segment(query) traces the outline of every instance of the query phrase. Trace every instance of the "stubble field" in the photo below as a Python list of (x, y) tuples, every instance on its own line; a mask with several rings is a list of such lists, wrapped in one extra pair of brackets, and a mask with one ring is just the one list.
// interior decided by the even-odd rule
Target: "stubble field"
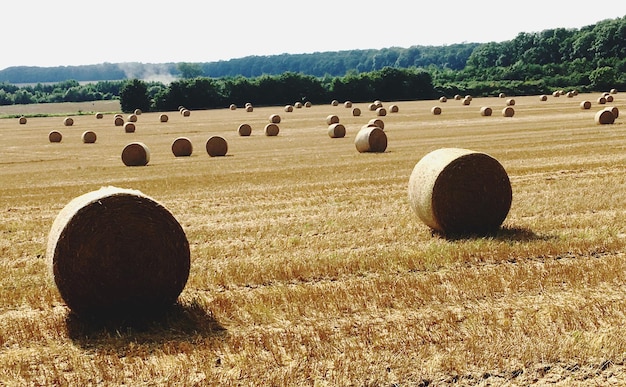
[[(231, 110), (192, 111), (189, 117), (170, 111), (168, 123), (159, 122), (159, 112), (139, 115), (135, 134), (113, 125), (114, 106), (44, 106), (69, 112), (106, 110), (103, 120), (90, 115), (73, 115), (74, 126), (63, 127), (63, 116), (29, 118), (24, 126), (15, 118), (0, 118), (0, 384), (13, 385), (514, 385), (616, 385), (625, 384), (626, 334), (626, 128), (621, 117), (612, 125), (595, 125), (598, 93), (574, 97), (515, 97), (515, 117), (502, 118), (503, 98), (474, 98), (469, 107), (456, 100), (395, 102), (400, 110), (382, 117), (389, 143), (385, 153), (357, 153), (354, 144), (355, 133), (376, 114), (360, 103), (363, 114), (356, 118), (344, 106), (316, 105), (286, 113), (281, 106)], [(191, 247), (191, 273), (178, 305), (162, 318), (140, 326), (80, 320), (69, 312), (50, 277), (45, 258), (47, 238), (54, 218), (70, 199), (108, 185), (139, 190), (164, 204), (183, 226)], [(501, 230), (494, 236), (451, 239), (432, 233), (409, 208), (407, 189), (412, 168), (426, 153), (444, 147), (461, 147), (490, 154), (504, 166), (512, 183), (513, 203)], [(125, 167), (120, 158), (123, 146), (137, 140), (149, 147), (152, 159), (146, 167)], [(213, 134), (226, 138), (229, 148), (226, 157), (209, 157), (203, 145)], [(195, 149), (190, 157), (173, 157), (170, 144), (180, 135), (190, 139)], [(348, 130), (345, 138), (329, 138), (325, 119), (335, 113)], [(282, 116), (278, 137), (265, 137), (263, 127), (274, 112)], [(80, 135), (88, 129), (97, 132), (96, 144), (83, 144)], [(236, 130), (241, 122), (252, 125), (251, 137), (239, 137)], [(62, 143), (49, 143), (47, 134), (54, 129), (63, 133)], [(494, 116), (481, 117), (480, 106), (491, 106)], [(623, 107), (624, 97), (617, 93), (611, 106)], [(591, 110), (580, 110), (580, 101), (592, 100)], [(441, 105), (442, 114), (434, 117), (429, 109)], [(29, 114), (1, 109), (0, 113)]]

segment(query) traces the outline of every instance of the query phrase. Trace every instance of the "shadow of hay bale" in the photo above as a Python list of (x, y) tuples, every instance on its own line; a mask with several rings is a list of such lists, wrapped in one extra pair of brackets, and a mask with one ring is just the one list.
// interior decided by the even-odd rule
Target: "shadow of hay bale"
[(556, 238), (555, 236), (543, 235), (538, 235), (531, 230), (526, 228), (508, 227), (502, 227), (494, 231), (482, 233), (443, 233), (436, 230), (432, 230), (432, 235), (440, 237), (451, 241), (458, 240), (480, 239), (484, 238), (493, 239), (499, 241), (516, 241), (520, 242), (543, 241), (548, 241)]

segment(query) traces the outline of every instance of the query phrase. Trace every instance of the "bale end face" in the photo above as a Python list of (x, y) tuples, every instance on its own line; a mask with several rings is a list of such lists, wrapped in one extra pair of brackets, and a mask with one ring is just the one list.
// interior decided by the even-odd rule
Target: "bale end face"
[(97, 138), (97, 136), (95, 132), (93, 131), (84, 131), (81, 137), (83, 143), (88, 144), (95, 143)]
[(383, 129), (375, 126), (367, 126), (360, 129), (355, 138), (355, 145), (358, 152), (361, 153), (369, 152), (376, 153), (384, 153), (388, 144), (386, 134)]
[(264, 132), (266, 136), (277, 136), (279, 133), (279, 126), (275, 124), (271, 123), (269, 124), (267, 124), (264, 128)]
[(615, 116), (611, 110), (607, 109), (602, 109), (604, 110), (599, 111), (596, 113), (594, 118), (596, 124), (600, 124), (602, 125), (609, 124), (613, 124), (615, 120)]
[(63, 122), (64, 126), (72, 126), (74, 124), (74, 120), (70, 117), (66, 117)]
[(228, 150), (228, 145), (225, 139), (219, 136), (211, 136), (207, 141), (205, 147), (208, 154), (212, 157), (225, 156)]
[(122, 161), (126, 166), (145, 166), (149, 163), (150, 159), (150, 152), (147, 146), (140, 142), (133, 142), (124, 147), (121, 155)]
[(344, 125), (340, 123), (334, 123), (330, 125), (329, 124), (328, 133), (329, 137), (334, 138), (341, 138), (345, 137), (346, 133), (346, 129)]
[(244, 124), (239, 125), (238, 130), (238, 134), (241, 136), (250, 136), (252, 130), (251, 125), (247, 124), (244, 123)]
[(169, 116), (165, 114), (161, 114), (159, 117), (159, 121), (163, 123), (168, 122)]
[(62, 141), (62, 134), (58, 131), (54, 130), (50, 132), (49, 133), (48, 138), (51, 143), (58, 143)]
[(184, 137), (179, 137), (174, 140), (172, 144), (171, 149), (175, 157), (187, 157), (191, 155), (193, 151), (193, 147), (191, 142), (188, 138)]

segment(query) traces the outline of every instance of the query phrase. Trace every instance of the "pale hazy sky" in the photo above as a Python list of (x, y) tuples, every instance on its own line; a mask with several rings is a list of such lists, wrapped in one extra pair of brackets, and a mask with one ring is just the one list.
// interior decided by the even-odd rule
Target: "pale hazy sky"
[(606, 0), (580, 4), (571, 0), (537, 0), (433, 1), (355, 0), (350, 2), (341, 0), (280, 1), (276, 0), (197, 1), (129, 0), (105, 0), (93, 2), (74, 0), (3, 0), (0, 10), (2, 17), (0, 44), (0, 69), (12, 66), (57, 66), (127, 62), (157, 63), (178, 62), (208, 62), (254, 55), (265, 55), (393, 47), (409, 47), (413, 45), (442, 45), (467, 42), (496, 42), (513, 39), (519, 32), (534, 32), (557, 28), (578, 28), (626, 15), (626, 0)]

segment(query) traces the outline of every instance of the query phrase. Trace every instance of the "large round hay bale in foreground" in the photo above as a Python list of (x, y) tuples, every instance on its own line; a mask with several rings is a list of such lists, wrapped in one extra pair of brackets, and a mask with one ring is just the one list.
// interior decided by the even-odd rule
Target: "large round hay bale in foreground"
[(48, 136), (49, 142), (56, 143), (58, 143), (62, 141), (62, 135), (59, 131), (53, 130), (54, 131), (50, 131)]
[(269, 124), (267, 124), (264, 128), (264, 132), (266, 136), (277, 136), (279, 133), (279, 129), (278, 125), (271, 123)]
[(18, 121), (20, 125), (23, 125), (27, 123), (27, 118), (23, 116), (21, 116)]
[(96, 142), (97, 136), (95, 132), (90, 130), (83, 132), (81, 138), (83, 143), (87, 144), (94, 143)]
[(341, 138), (345, 137), (346, 133), (346, 129), (344, 125), (340, 123), (334, 123), (328, 126), (328, 133), (329, 137), (334, 138)]
[(163, 123), (168, 122), (169, 118), (167, 114), (160, 114), (159, 119), (159, 121)]
[(171, 146), (171, 150), (175, 157), (186, 157), (191, 156), (193, 151), (193, 147), (191, 142), (188, 138), (184, 137), (177, 137), (173, 142)]
[(369, 152), (376, 153), (381, 153), (385, 151), (387, 147), (387, 136), (383, 129), (375, 126), (367, 126), (360, 129), (355, 138), (355, 144), (356, 148), (359, 153)]
[(46, 255), (49, 270), (63, 300), (75, 314), (103, 319), (116, 319), (128, 317), (145, 318), (163, 312), (174, 304), (187, 283), (190, 269), (190, 249), (184, 230), (171, 213), (160, 203), (138, 191), (111, 187), (106, 187), (74, 198), (59, 213), (53, 223), (48, 237)]
[(238, 134), (241, 136), (250, 136), (252, 130), (251, 125), (245, 123), (238, 126)]
[(66, 117), (63, 122), (64, 126), (71, 126), (75, 123), (74, 122), (73, 118), (69, 117)]
[(331, 114), (326, 117), (326, 123), (327, 125), (331, 125), (337, 123), (339, 123), (339, 118), (337, 115)]
[(149, 163), (150, 159), (150, 152), (148, 148), (144, 143), (138, 142), (134, 142), (125, 146), (122, 152), (121, 158), (124, 165), (129, 166), (145, 166)]
[(505, 117), (513, 117), (515, 113), (514, 107), (508, 106), (502, 110), (502, 116)]
[(510, 181), (504, 168), (496, 159), (484, 153), (458, 148), (442, 148), (426, 154), (415, 166), (409, 180), (408, 194), (411, 207), (425, 224), (434, 230), (447, 235), (472, 234), (484, 234), (497, 231), (509, 212), (512, 200), (512, 191)]
[(615, 120), (615, 116), (612, 111), (607, 109), (603, 109), (603, 110), (598, 111), (595, 115), (594, 119), (596, 124), (613, 124)]
[(586, 110), (590, 109), (591, 107), (591, 102), (587, 100), (583, 101), (581, 101), (580, 106), (581, 109)]
[(209, 156), (214, 157), (223, 156), (227, 155), (228, 147), (227, 141), (223, 137), (217, 136), (212, 136), (207, 140), (205, 148)]

